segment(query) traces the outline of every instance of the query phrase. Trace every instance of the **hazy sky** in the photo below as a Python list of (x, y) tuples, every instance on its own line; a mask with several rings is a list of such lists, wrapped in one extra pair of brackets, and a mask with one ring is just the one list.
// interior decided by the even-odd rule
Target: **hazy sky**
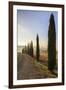
[(38, 34), (39, 35), (39, 39), (40, 47), (42, 47), (47, 48), (48, 40), (48, 31), (49, 21), (51, 13), (53, 13), (55, 21), (56, 31), (56, 45), (57, 47), (57, 43), (58, 35), (57, 37), (58, 33), (58, 13), (54, 11), (55, 12), (51, 11), (50, 12), (48, 11), (38, 11), (32, 10), (34, 11), (30, 10), (17, 10), (17, 24), (18, 28), (17, 26), (18, 30), (18, 45), (27, 45), (28, 42), (29, 44), (32, 39), (34, 47), (36, 44), (36, 35)]

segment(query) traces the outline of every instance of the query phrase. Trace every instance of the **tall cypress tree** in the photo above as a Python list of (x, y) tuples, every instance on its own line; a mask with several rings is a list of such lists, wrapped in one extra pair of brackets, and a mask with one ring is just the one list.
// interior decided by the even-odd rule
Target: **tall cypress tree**
[(40, 53), (39, 46), (39, 37), (37, 33), (36, 42), (36, 58), (38, 62), (39, 60)]
[(55, 68), (56, 62), (56, 37), (55, 24), (54, 16), (55, 15), (51, 14), (50, 19), (49, 23), (50, 21), (49, 25), (48, 36), (48, 68), (49, 70), (53, 70)]

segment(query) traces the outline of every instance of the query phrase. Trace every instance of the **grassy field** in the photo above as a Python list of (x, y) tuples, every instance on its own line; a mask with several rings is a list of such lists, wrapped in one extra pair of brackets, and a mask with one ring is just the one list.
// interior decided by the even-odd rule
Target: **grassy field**
[(35, 60), (34, 63), (37, 68), (39, 68), (39, 71), (45, 75), (47, 79), (48, 78), (53, 78), (57, 77), (57, 73), (58, 72), (54, 71), (53, 72), (48, 70), (48, 66), (45, 64), (43, 64), (39, 61), (38, 63), (37, 60)]

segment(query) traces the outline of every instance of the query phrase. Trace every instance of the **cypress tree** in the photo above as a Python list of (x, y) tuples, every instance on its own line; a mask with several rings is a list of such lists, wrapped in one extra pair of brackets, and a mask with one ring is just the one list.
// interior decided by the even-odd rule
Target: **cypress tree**
[(37, 33), (36, 42), (36, 58), (38, 62), (39, 60), (40, 53), (39, 46), (39, 37)]
[(30, 54), (30, 47), (28, 43), (27, 50), (27, 54)]
[(24, 50), (25, 48), (25, 55), (27, 52), (26, 44)]
[(31, 40), (30, 47), (30, 54), (33, 58), (33, 42)]
[(22, 52), (23, 55), (25, 53), (25, 49), (23, 47)]
[(54, 16), (55, 15), (51, 14), (49, 24), (48, 37), (48, 68), (49, 70), (53, 70), (55, 68), (56, 62), (56, 37), (55, 24)]

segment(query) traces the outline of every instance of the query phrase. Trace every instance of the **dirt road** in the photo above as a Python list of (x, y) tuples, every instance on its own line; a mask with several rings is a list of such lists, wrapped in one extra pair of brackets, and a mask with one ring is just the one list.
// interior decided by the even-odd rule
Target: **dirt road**
[[(17, 61), (17, 78), (18, 80), (27, 79), (35, 79), (48, 78), (53, 78), (51, 77), (55, 78), (57, 76), (53, 75), (49, 70), (48, 72), (47, 66), (43, 65), (39, 63), (36, 63), (35, 65), (35, 61), (31, 56), (24, 54), (18, 54)], [(37, 67), (36, 68), (36, 66), (37, 66)]]
[(35, 79), (44, 78), (45, 76), (41, 74), (41, 73), (38, 68), (36, 68), (34, 64), (34, 60), (31, 56), (23, 54), (22, 56), (22, 54), (18, 56), (18, 60), (17, 73), (18, 71), (17, 78), (18, 80), (23, 79)]

